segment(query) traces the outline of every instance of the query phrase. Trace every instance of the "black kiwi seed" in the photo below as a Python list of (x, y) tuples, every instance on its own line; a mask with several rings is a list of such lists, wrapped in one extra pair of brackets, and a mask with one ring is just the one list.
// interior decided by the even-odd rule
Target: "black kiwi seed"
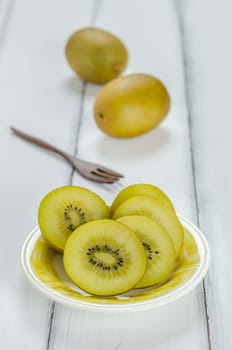
[[(120, 249), (113, 250), (111, 247), (106, 244), (102, 246), (96, 245), (94, 247), (88, 248), (87, 252), (85, 254), (89, 256), (89, 260), (88, 260), (91, 264), (100, 268), (105, 271), (109, 271), (112, 269), (118, 270), (118, 268), (123, 266), (124, 261), (122, 257), (120, 255)], [(95, 255), (95, 252), (106, 252), (112, 255), (116, 258), (116, 262), (110, 266), (108, 265), (104, 265), (104, 261), (103, 263), (100, 259), (99, 261)]]
[(75, 229), (75, 228), (71, 223), (68, 227), (69, 230), (73, 232)]
[[(149, 260), (152, 260), (153, 258), (152, 254), (153, 252), (151, 247), (149, 243), (144, 242), (142, 243), (146, 251), (147, 257)], [(158, 251), (154, 251), (155, 254), (159, 254), (159, 253)]]
[(72, 223), (71, 220), (70, 213), (73, 212), (74, 212), (79, 216), (80, 220), (80, 224), (86, 223), (85, 216), (85, 212), (83, 212), (81, 208), (73, 207), (71, 203), (69, 206), (68, 204), (64, 210), (64, 218), (67, 223), (67, 227), (69, 231), (73, 232), (76, 228), (77, 226)]

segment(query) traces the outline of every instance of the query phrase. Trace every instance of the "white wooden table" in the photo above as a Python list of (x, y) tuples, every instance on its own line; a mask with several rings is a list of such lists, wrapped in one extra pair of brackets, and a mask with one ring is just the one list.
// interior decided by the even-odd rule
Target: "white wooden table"
[[(231, 93), (232, 63), (232, 2), (228, 0), (190, 0), (186, 1), (158, 0), (76, 0), (62, 1), (0, 0), (0, 206), (1, 240), (0, 266), (1, 270), (0, 307), (0, 348), (6, 350), (20, 349), (47, 350), (151, 350), (228, 350), (232, 349), (231, 315), (232, 311), (231, 237), (230, 226), (232, 189), (230, 180), (232, 175), (231, 156), (232, 98)], [(20, 269), (20, 249), (27, 235), (37, 224), (37, 210), (40, 201), (45, 194), (56, 187), (67, 184), (81, 185), (93, 190), (110, 202), (122, 187), (139, 182), (153, 183), (166, 191), (175, 204), (177, 211), (200, 227), (209, 242), (212, 257), (209, 271), (203, 283), (187, 296), (175, 303), (158, 309), (127, 314), (101, 314), (70, 309), (48, 300), (31, 287)], [(128, 48), (130, 56), (127, 72), (145, 72), (159, 77), (167, 86), (172, 98), (172, 107), (168, 117), (157, 129), (140, 137), (124, 140), (110, 138), (101, 132), (94, 123), (92, 110), (94, 98), (101, 87), (84, 83), (73, 74), (66, 62), (64, 55), (64, 45), (69, 35), (76, 30), (90, 24), (106, 29), (121, 37)], [(105, 164), (125, 174), (125, 178), (116, 185), (101, 185), (93, 183), (74, 173), (68, 164), (54, 156), (13, 136), (9, 129), (10, 124), (41, 137), (82, 158)]]

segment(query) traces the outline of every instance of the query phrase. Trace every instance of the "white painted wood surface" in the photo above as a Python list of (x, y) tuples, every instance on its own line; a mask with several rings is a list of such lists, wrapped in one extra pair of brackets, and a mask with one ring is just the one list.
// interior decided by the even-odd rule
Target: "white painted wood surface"
[[(0, 255), (1, 280), (0, 297), (0, 349), (95, 350), (128, 350), (132, 349), (185, 350), (228, 350), (232, 348), (230, 325), (232, 282), (230, 271), (231, 262), (230, 255), (231, 236), (229, 230), (230, 223), (231, 193), (230, 181), (232, 170), (229, 154), (232, 142), (230, 136), (231, 119), (230, 86), (232, 54), (231, 39), (232, 24), (231, 20), (232, 4), (229, 0), (211, 1), (131, 0), (110, 0), (28, 1), (0, 0), (0, 212), (2, 251)], [(20, 268), (19, 257), (22, 244), (27, 235), (37, 223), (37, 208), (42, 197), (53, 188), (66, 184), (79, 184), (94, 190), (109, 202), (122, 187), (136, 182), (148, 182), (159, 186), (169, 194), (179, 212), (200, 226), (209, 241), (212, 255), (211, 267), (204, 283), (189, 295), (174, 304), (158, 309), (123, 315), (100, 314), (69, 309), (47, 300), (29, 285)], [(152, 74), (163, 80), (171, 93), (172, 107), (168, 117), (159, 128), (145, 135), (133, 139), (121, 140), (107, 137), (95, 125), (92, 113), (94, 99), (100, 87), (90, 84), (86, 85), (74, 75), (65, 61), (64, 46), (68, 36), (76, 29), (93, 24), (111, 31), (122, 38), (129, 50), (130, 57), (127, 72), (144, 72)], [(9, 130), (10, 124), (23, 129), (84, 158), (105, 164), (125, 174), (125, 178), (117, 185), (97, 185), (72, 172), (71, 167), (61, 160), (12, 136)]]

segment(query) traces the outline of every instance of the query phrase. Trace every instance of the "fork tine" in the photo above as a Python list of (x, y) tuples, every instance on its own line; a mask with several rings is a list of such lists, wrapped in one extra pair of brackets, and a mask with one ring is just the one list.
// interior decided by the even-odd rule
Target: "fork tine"
[(75, 157), (75, 160), (79, 163), (75, 165), (79, 171), (81, 166), (84, 171), (97, 171), (103, 174), (111, 176), (114, 176), (118, 178), (120, 177), (124, 177), (124, 175), (113, 170), (100, 164), (95, 163), (84, 160), (80, 158)]
[(104, 170), (103, 172), (101, 168), (97, 168), (93, 170), (90, 172), (94, 173), (94, 174), (104, 178), (108, 178), (114, 180), (118, 180), (120, 177), (118, 175), (114, 175), (106, 172)]
[(96, 171), (97, 170), (93, 170), (92, 169), (91, 174), (105, 181), (106, 180), (108, 181), (106, 182), (111, 182), (118, 181), (119, 179), (118, 177), (110, 175), (103, 174)]
[(113, 170), (103, 166), (99, 167), (95, 170), (99, 170), (98, 171), (107, 175), (118, 177), (123, 177), (125, 176)]
[(96, 182), (103, 183), (112, 183), (118, 180), (117, 178), (112, 178), (114, 179), (107, 177), (103, 177), (97, 174), (98, 173), (91, 172), (87, 174), (85, 174), (85, 177)]

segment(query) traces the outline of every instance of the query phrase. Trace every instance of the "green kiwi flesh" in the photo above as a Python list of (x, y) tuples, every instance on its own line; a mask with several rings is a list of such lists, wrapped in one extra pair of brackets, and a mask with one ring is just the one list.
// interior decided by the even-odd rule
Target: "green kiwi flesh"
[(136, 284), (135, 288), (142, 288), (154, 285), (155, 284), (160, 283), (166, 279), (167, 279), (173, 269), (174, 265), (175, 257), (175, 252), (174, 247), (172, 241), (166, 231), (158, 224), (150, 218), (142, 216), (132, 215), (134, 216), (125, 216), (116, 220), (126, 225), (135, 232), (142, 243), (146, 252), (147, 260), (147, 266), (145, 272), (140, 281)]
[(67, 241), (64, 251), (63, 259), (66, 272), (72, 281), (79, 287), (85, 291), (92, 294), (102, 296), (107, 296), (120, 294), (127, 291), (135, 286), (143, 275), (146, 268), (146, 254), (141, 242), (135, 233), (125, 225), (110, 219), (91, 221), (78, 227), (72, 234)]
[(41, 232), (47, 241), (49, 245), (58, 251), (63, 252), (67, 240), (71, 233), (79, 226), (89, 221), (99, 219), (109, 218), (109, 208), (102, 198), (95, 193), (83, 187), (77, 186), (64, 186), (56, 189), (47, 194), (42, 200), (39, 206), (38, 215), (38, 221)]
[(147, 196), (134, 196), (121, 204), (114, 212), (113, 219), (117, 219), (124, 216), (136, 215), (140, 215), (149, 217), (156, 221), (164, 230), (166, 230), (172, 240), (174, 246), (175, 252), (175, 257), (178, 256), (182, 248), (184, 236), (183, 228), (177, 216), (173, 211), (168, 208), (160, 201), (151, 197)]
[(110, 216), (112, 217), (116, 209), (124, 202), (130, 198), (135, 196), (142, 195), (150, 196), (161, 201), (162, 203), (175, 212), (175, 209), (173, 204), (169, 198), (161, 189), (156, 186), (149, 184), (134, 184), (129, 186), (128, 186), (119, 192), (115, 198), (111, 206), (110, 212)]

